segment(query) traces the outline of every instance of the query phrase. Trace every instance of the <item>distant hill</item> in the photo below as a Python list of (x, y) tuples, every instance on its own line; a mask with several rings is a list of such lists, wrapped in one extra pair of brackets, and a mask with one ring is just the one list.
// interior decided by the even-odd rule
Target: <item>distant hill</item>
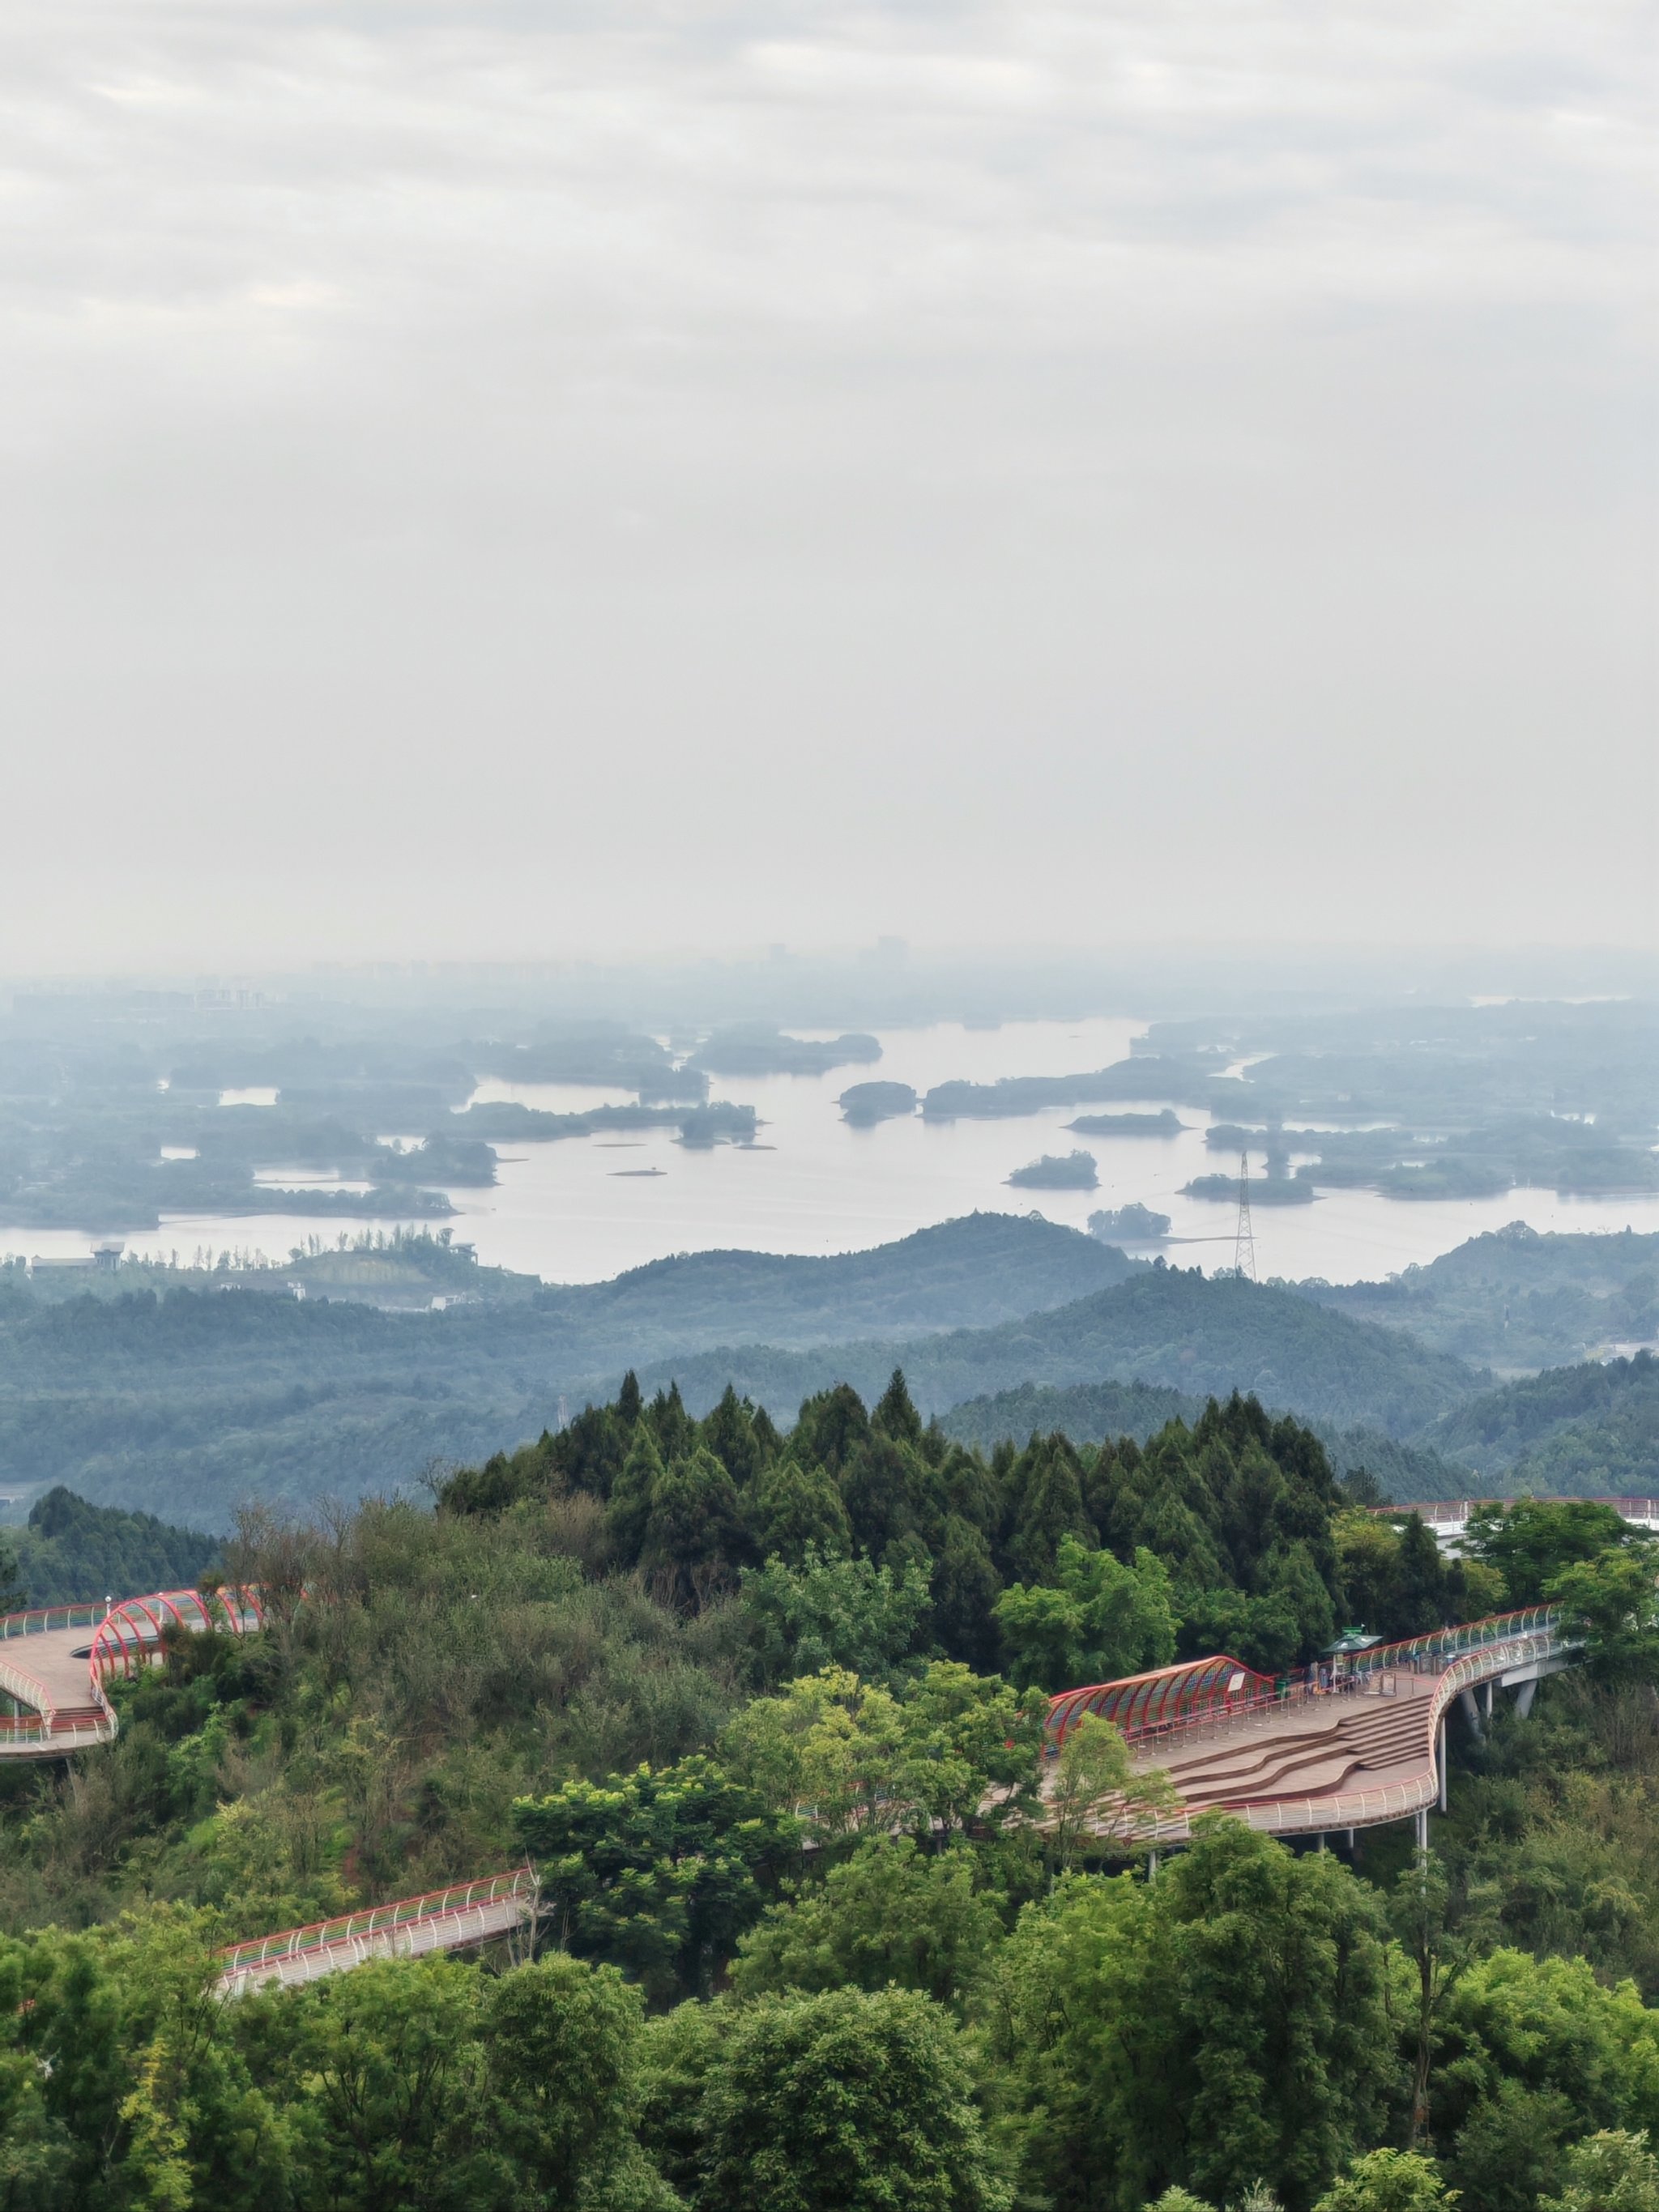
[(36, 1501), (23, 1528), (0, 1530), (0, 1540), (11, 1542), (18, 1556), (18, 1577), (31, 1607), (99, 1601), (161, 1589), (193, 1587), (219, 1552), (218, 1540), (197, 1530), (173, 1527), (149, 1516), (94, 1505), (59, 1486)]
[(1659, 1234), (1542, 1234), (1519, 1222), (1468, 1241), (1426, 1266), (1413, 1266), (1389, 1281), (1334, 1285), (1310, 1281), (1297, 1285), (1307, 1297), (1352, 1318), (1408, 1330), (1427, 1345), (1504, 1374), (1528, 1373), (1659, 1338)]
[[(1094, 1442), (1127, 1434), (1142, 1442), (1172, 1419), (1193, 1423), (1202, 1412), (1204, 1401), (1143, 1382), (1108, 1382), (1061, 1387), (1028, 1385), (965, 1401), (942, 1415), (939, 1425), (953, 1438), (988, 1451), (1005, 1438), (1023, 1447), (1032, 1433), (1061, 1431), (1077, 1442)], [(1468, 1486), (1465, 1472), (1427, 1447), (1406, 1443), (1368, 1427), (1340, 1429), (1325, 1422), (1316, 1425), (1340, 1476), (1363, 1468), (1375, 1479), (1387, 1496), (1420, 1500), (1462, 1495)]]
[(1436, 1422), (1426, 1438), (1436, 1450), (1504, 1493), (1603, 1495), (1659, 1495), (1659, 1360), (1645, 1352), (1633, 1358), (1550, 1370), (1481, 1395)]
[(694, 1407), (711, 1405), (729, 1377), (779, 1418), (791, 1418), (801, 1397), (844, 1379), (866, 1395), (880, 1389), (893, 1364), (902, 1364), (919, 1407), (940, 1413), (963, 1401), (1027, 1382), (1060, 1384), (1134, 1380), (1201, 1397), (1241, 1389), (1313, 1419), (1407, 1437), (1479, 1391), (1484, 1378), (1459, 1361), (1428, 1350), (1398, 1332), (1348, 1320), (1288, 1291), (1154, 1266), (1114, 1287), (1058, 1310), (991, 1328), (902, 1341), (860, 1341), (793, 1355), (774, 1346), (728, 1346), (690, 1358), (652, 1364), (650, 1380), (676, 1379)]
[(191, 1289), (46, 1303), (15, 1284), (0, 1304), (0, 1479), (67, 1486), (87, 1497), (225, 1529), (239, 1501), (252, 1495), (291, 1504), (411, 1483), (431, 1462), (477, 1460), (558, 1423), (562, 1400), (578, 1408), (589, 1380), (759, 1334), (792, 1349), (878, 1332), (910, 1340), (927, 1333), (1007, 1321), (1150, 1271), (1090, 1237), (1029, 1215), (975, 1214), (865, 1253), (821, 1258), (714, 1252), (662, 1261), (598, 1285), (544, 1287), (512, 1303), (459, 1301), (445, 1311), (390, 1311), (344, 1301)]
[(1057, 1307), (1151, 1269), (1113, 1246), (1033, 1214), (975, 1213), (866, 1251), (814, 1258), (732, 1250), (684, 1255), (653, 1262), (599, 1285), (548, 1288), (534, 1301), (538, 1313), (590, 1338), (601, 1333), (631, 1362), (654, 1357), (665, 1336), (678, 1343), (743, 1342), (750, 1338), (789, 1347), (891, 1330), (912, 1333), (995, 1325), (1039, 1310)]

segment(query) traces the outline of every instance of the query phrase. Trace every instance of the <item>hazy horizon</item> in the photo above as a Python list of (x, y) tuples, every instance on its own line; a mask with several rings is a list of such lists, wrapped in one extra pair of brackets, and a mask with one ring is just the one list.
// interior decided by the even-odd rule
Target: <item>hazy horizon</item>
[(777, 8), (253, 5), (234, 11), (21, 3), (0, 27), (11, 209), (0, 253), (0, 633), (7, 672), (8, 899), (0, 972), (256, 971), (331, 960), (529, 960), (870, 939), (1119, 949), (1189, 944), (1651, 947), (1655, 928), (1654, 199), (1649, 16), (1607, 0), (1565, 14), (1342, 4), (1314, 20), (1273, 0), (1223, 18), (1136, 4)]

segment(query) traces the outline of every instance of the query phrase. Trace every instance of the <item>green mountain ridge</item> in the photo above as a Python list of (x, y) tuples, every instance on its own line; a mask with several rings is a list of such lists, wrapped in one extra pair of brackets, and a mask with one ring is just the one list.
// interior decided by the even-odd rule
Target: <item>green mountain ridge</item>
[(1401, 1333), (1352, 1321), (1281, 1288), (1154, 1267), (1120, 1285), (1058, 1309), (990, 1329), (958, 1331), (900, 1342), (862, 1340), (796, 1354), (769, 1346), (726, 1346), (689, 1359), (654, 1363), (640, 1371), (647, 1388), (678, 1381), (689, 1406), (712, 1406), (729, 1380), (780, 1419), (804, 1397), (842, 1380), (869, 1395), (896, 1364), (903, 1368), (919, 1409), (938, 1414), (970, 1398), (1030, 1382), (1059, 1385), (1115, 1380), (1159, 1386), (1200, 1399), (1243, 1389), (1277, 1407), (1296, 1406), (1303, 1417), (1408, 1437), (1478, 1391), (1484, 1378), (1462, 1362), (1425, 1349)]

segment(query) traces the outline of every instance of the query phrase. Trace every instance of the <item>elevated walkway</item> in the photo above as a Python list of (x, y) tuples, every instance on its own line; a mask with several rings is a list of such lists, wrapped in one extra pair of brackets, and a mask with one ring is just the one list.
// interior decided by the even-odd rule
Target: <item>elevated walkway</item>
[(216, 1986), (221, 1997), (235, 1997), (271, 1984), (299, 1986), (378, 1958), (411, 1957), (464, 1948), (507, 1935), (533, 1923), (538, 1907), (539, 1883), (532, 1869), (526, 1867), (231, 1946), (218, 1954), (224, 1962)]
[[(1139, 1685), (1161, 1680), (1156, 1723), (1127, 1730), (1136, 1769), (1166, 1772), (1180, 1801), (1174, 1813), (1136, 1826), (1133, 1839), (1143, 1845), (1188, 1841), (1193, 1821), (1206, 1812), (1226, 1811), (1266, 1833), (1323, 1834), (1425, 1817), (1430, 1805), (1445, 1802), (1444, 1717), (1460, 1698), (1477, 1726), (1476, 1689), (1490, 1698), (1497, 1686), (1516, 1688), (1528, 1708), (1536, 1680), (1575, 1662), (1579, 1650), (1551, 1607), (1502, 1615), (1358, 1655), (1346, 1672), (1267, 1680), (1224, 1657), (1062, 1694), (1052, 1702), (1048, 1723), (1057, 1747), (1082, 1712), (1139, 1712), (1147, 1702)], [(1121, 1808), (1107, 1806), (1096, 1826), (1103, 1835), (1121, 1832)], [(1193, 1676), (1193, 1698), (1170, 1677)], [(1231, 1698), (1215, 1695), (1218, 1681), (1235, 1686)]]
[[(1394, 1503), (1370, 1510), (1381, 1517), (1414, 1513), (1423, 1520), (1443, 1550), (1457, 1551), (1474, 1514), (1487, 1507), (1511, 1504), (1514, 1499), (1499, 1498)], [(1553, 1496), (1530, 1502), (1557, 1504), (1593, 1503), (1612, 1507), (1628, 1525), (1650, 1534), (1659, 1533), (1659, 1498), (1643, 1497), (1600, 1497), (1593, 1499)]]
[(171, 1626), (190, 1633), (246, 1633), (263, 1625), (258, 1592), (237, 1590), (207, 1601), (198, 1591), (180, 1589), (129, 1599), (118, 1605), (38, 1608), (0, 1617), (0, 1689), (17, 1710), (0, 1717), (0, 1759), (35, 1759), (61, 1757), (113, 1741), (119, 1725), (104, 1686), (118, 1674), (127, 1676), (161, 1657), (164, 1631)]

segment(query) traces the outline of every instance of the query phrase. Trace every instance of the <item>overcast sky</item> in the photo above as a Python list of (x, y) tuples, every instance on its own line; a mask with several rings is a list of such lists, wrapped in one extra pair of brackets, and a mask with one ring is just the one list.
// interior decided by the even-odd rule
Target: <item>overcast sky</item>
[(894, 0), (891, 5), (459, 0), (11, 0), (0, 20), (0, 623), (7, 878), (0, 969), (829, 941), (898, 931), (922, 942), (1204, 938), (1644, 941), (1656, 922), (1654, 9), (1609, 1)]

